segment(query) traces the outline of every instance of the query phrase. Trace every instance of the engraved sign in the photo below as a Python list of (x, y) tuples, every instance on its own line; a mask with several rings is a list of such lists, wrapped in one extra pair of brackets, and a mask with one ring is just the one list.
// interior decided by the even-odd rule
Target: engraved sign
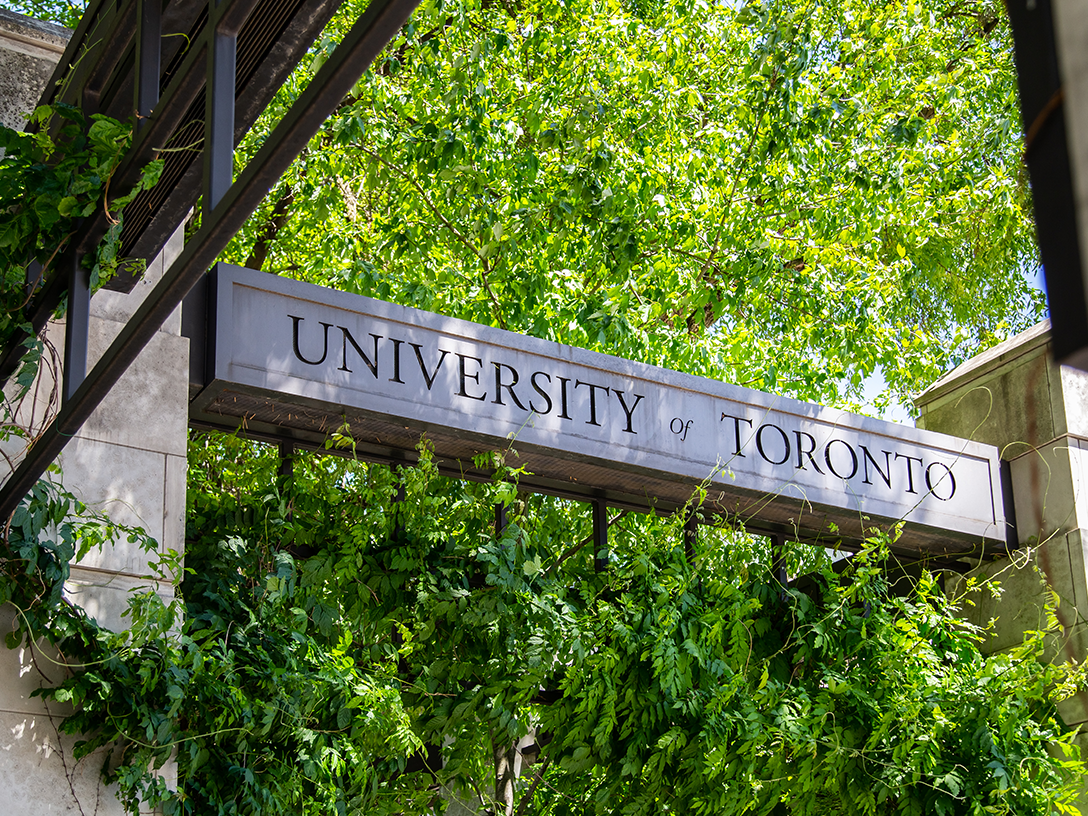
[(529, 473), (524, 481), (563, 493), (603, 497), (619, 505), (672, 508), (682, 505), (698, 485), (706, 485), (708, 503), (749, 523), (811, 539), (859, 539), (868, 524), (903, 521), (922, 549), (956, 552), (1006, 540), (997, 450), (990, 446), (861, 416), (220, 263), (213, 278), (208, 365), (192, 414), (212, 424), (233, 425), (314, 440), (344, 426), (372, 456), (388, 450), (412, 450), (425, 431), (439, 456), (471, 470), (472, 453), (512, 447)]

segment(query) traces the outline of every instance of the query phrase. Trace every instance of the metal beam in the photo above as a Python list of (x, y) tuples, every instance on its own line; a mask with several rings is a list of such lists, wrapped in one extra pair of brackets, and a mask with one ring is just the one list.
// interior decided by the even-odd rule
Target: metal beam
[(596, 499), (591, 502), (592, 511), (594, 570), (599, 573), (607, 571), (609, 560), (608, 531), (609, 527), (608, 516), (608, 504), (602, 499)]
[(683, 534), (685, 554), (687, 560), (689, 564), (694, 564), (695, 548), (698, 541), (698, 530), (699, 522), (696, 514), (693, 510), (686, 517), (683, 530)]
[(137, 118), (137, 129), (145, 127), (159, 99), (161, 63), (162, 0), (139, 0), (137, 11), (137, 33), (135, 103)]
[(1051, 0), (1005, 2), (1012, 28), (1025, 145), (1024, 158), (1029, 170), (1037, 236), (1045, 277), (1050, 312), (1053, 356), (1057, 362), (1088, 370), (1088, 285), (1085, 280), (1084, 248), (1080, 246), (1077, 218), (1078, 210), (1074, 188), (1064, 103), (1064, 92), (1054, 33), (1054, 18)]
[(67, 269), (68, 298), (66, 320), (62, 398), (65, 404), (71, 399), (86, 377), (88, 357), (90, 301), (90, 289), (89, 272), (81, 265), (79, 254), (71, 249), (63, 256)]
[(224, 196), (205, 223), (139, 307), (91, 372), (32, 448), (0, 492), (0, 518), (7, 518), (72, 436), (74, 436), (188, 292), (259, 205), (270, 188), (289, 167), (359, 79), (368, 66), (405, 23), (420, 0), (374, 0)]
[[(184, 145), (169, 145), (169, 141), (185, 118), (186, 113), (205, 88), (208, 56), (215, 28), (208, 25), (191, 45), (187, 55), (155, 106), (154, 114), (135, 135), (132, 145), (112, 177), (111, 187), (118, 192), (129, 191), (137, 181), (144, 167), (166, 147), (178, 148)], [(40, 334), (62, 300), (67, 283), (65, 275), (51, 274), (27, 310), (28, 320), (34, 335)], [(94, 250), (108, 228), (104, 212), (100, 209), (82, 223), (70, 240), (78, 252), (85, 254)], [(16, 372), (25, 350), (24, 344), (30, 334), (17, 330), (0, 357), (0, 387)], [(217, 29), (229, 34), (237, 32), (260, 0), (235, 0), (224, 12)], [(86, 68), (82, 62), (73, 70), (76, 74)]]
[[(236, 34), (224, 30), (217, 24), (214, 28), (211, 45), (208, 54), (208, 76), (206, 84), (203, 209), (205, 217), (210, 217), (233, 182), (233, 163), (237, 42)], [(211, 0), (213, 11), (218, 0)]]
[(770, 541), (772, 556), (772, 578), (778, 583), (780, 600), (785, 601), (787, 597), (787, 589), (789, 582), (785, 559), (785, 538), (779, 534), (772, 534), (768, 536)]

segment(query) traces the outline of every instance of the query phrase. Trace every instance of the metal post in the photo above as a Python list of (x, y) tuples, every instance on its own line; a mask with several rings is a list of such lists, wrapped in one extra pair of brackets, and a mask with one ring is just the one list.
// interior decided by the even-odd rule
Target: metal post
[(63, 403), (67, 404), (86, 377), (88, 358), (90, 292), (89, 272), (82, 267), (78, 254), (71, 250), (65, 257), (68, 268), (68, 300), (67, 307), (62, 396)]
[(683, 531), (685, 555), (689, 564), (694, 563), (695, 546), (698, 540), (698, 519), (693, 511), (687, 517), (685, 521)]
[(393, 539), (397, 542), (403, 542), (406, 530), (403, 524), (403, 514), (401, 506), (406, 501), (406, 490), (402, 480), (398, 481), (398, 488), (393, 500), (394, 506), (392, 510), (394, 517)]
[(278, 476), (288, 478), (293, 477), (294, 473), (295, 445), (293, 441), (288, 440), (280, 441), (279, 448), (280, 464), (278, 470)]
[(603, 572), (607, 569), (609, 560), (608, 541), (608, 526), (607, 503), (603, 500), (597, 499), (592, 502), (593, 524), (594, 567), (596, 572)]
[(36, 260), (31, 260), (27, 266), (26, 271), (26, 293), (28, 297), (31, 296), (41, 283), (42, 278), (43, 266)]
[(495, 526), (496, 536), (501, 536), (505, 530), (508, 524), (507, 511), (506, 505), (500, 502), (495, 505)]
[(161, 39), (161, 22), (162, 0), (140, 0), (137, 7), (135, 106), (137, 114), (137, 129), (144, 127), (158, 102), (160, 90)]
[(233, 183), (233, 164), (237, 33), (224, 31), (218, 23), (217, 1), (211, 0), (211, 18), (217, 22), (210, 46), (207, 84), (204, 159), (204, 214), (207, 219)]

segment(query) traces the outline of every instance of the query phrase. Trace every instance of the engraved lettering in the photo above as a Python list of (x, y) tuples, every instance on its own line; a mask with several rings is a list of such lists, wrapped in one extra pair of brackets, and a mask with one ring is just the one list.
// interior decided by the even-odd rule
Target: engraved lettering
[(906, 469), (907, 467), (908, 483), (907, 493), (917, 493), (914, 485), (914, 473), (911, 467), (911, 462), (917, 462), (921, 468), (923, 461), (921, 458), (909, 456), (901, 453), (895, 453), (895, 460), (897, 461), (901, 458), (907, 460)]
[[(491, 403), (505, 406), (502, 397), (502, 389), (506, 389), (514, 403), (522, 410), (528, 410), (521, 402), (513, 389), (515, 385), (519, 382), (519, 374), (513, 367), (507, 364), (497, 362), (493, 362), (495, 369), (495, 396)], [(512, 380), (509, 384), (502, 381), (502, 371), (505, 367), (512, 375)]]
[[(777, 465), (783, 464), (790, 459), (791, 449), (788, 435), (781, 428), (769, 423), (761, 425), (756, 434), (756, 443), (757, 449), (761, 457), (770, 464)], [(763, 437), (764, 433), (768, 428), (775, 430), (781, 437), (784, 449), (781, 459), (774, 460), (769, 457), (765, 449)]]
[(550, 396), (537, 382), (537, 377), (541, 376), (547, 379), (550, 384), (551, 376), (546, 373), (541, 371), (537, 371), (532, 374), (530, 380), (531, 384), (534, 389), (547, 403), (547, 408), (542, 411), (535, 407), (534, 403), (530, 399), (530, 409), (538, 414), (545, 415), (551, 412), (553, 406), (553, 402)]
[(891, 482), (890, 451), (881, 450), (880, 452), (884, 454), (885, 460), (884, 468), (881, 468), (877, 461), (872, 457), (868, 448), (864, 445), (859, 445), (863, 454), (864, 484), (874, 484), (870, 481), (869, 464), (871, 464), (882, 479), (886, 484), (888, 488), (891, 488)]
[(723, 412), (721, 415), (721, 422), (732, 418), (734, 426), (734, 432), (735, 448), (732, 454), (743, 458), (745, 455), (742, 451), (742, 446), (739, 428), (741, 422), (746, 422), (751, 429), (753, 426), (753, 421), (750, 419), (729, 415)]
[[(848, 480), (852, 478), (856, 475), (858, 468), (858, 461), (856, 453), (852, 447), (846, 441), (839, 439), (832, 439), (826, 444), (824, 458), (828, 468), (832, 474), (841, 479)], [(849, 474), (845, 475), (841, 474), (836, 469), (832, 459), (832, 447), (836, 442), (845, 447), (851, 458), (851, 469)]]
[(633, 429), (632, 419), (633, 413), (639, 404), (644, 399), (644, 395), (635, 394), (635, 399), (633, 404), (629, 408), (624, 396), (625, 392), (617, 389), (613, 392), (618, 398), (622, 408), (626, 416), (626, 427), (623, 431), (628, 433), (637, 434)]
[(414, 350), (421, 371), (424, 377), (428, 391), (430, 391), (445, 358), (449, 352), (445, 350), (439, 349), (441, 355), (432, 373), (428, 373), (422, 355), (422, 345), (415, 343), (410, 343)]
[(595, 395), (597, 389), (604, 391), (606, 395), (610, 390), (608, 387), (602, 386), (579, 380), (575, 380), (575, 388), (585, 385), (589, 387), (590, 391), (590, 419), (585, 423), (596, 426), (601, 426), (597, 420)]
[(557, 376), (557, 378), (560, 382), (561, 386), (561, 405), (560, 418), (571, 420), (573, 419), (568, 413), (568, 396), (567, 385), (571, 380), (567, 378)]
[(389, 378), (389, 382), (404, 383), (400, 376), (400, 348), (404, 341), (390, 337), (392, 343), (394, 344), (394, 352), (393, 356), (394, 360), (393, 369), (393, 377)]
[[(814, 437), (810, 434), (806, 432), (795, 430), (794, 434), (796, 438), (797, 446), (797, 463), (796, 468), (805, 470), (805, 466), (803, 457), (807, 457), (809, 462), (814, 470), (822, 475), (823, 471), (819, 467), (812, 455), (816, 449), (817, 443)], [(803, 440), (807, 440), (809, 444), (806, 450), (803, 446)]]
[[(925, 469), (925, 480), (928, 491), (939, 500), (944, 501), (948, 501), (954, 496), (956, 489), (956, 481), (951, 468), (944, 464), (939, 462), (933, 462)], [(935, 485), (931, 477), (931, 472), (935, 467), (942, 468), (945, 472), (937, 478)], [(942, 496), (937, 493), (936, 488), (939, 485), (948, 487), (948, 496)]]
[(347, 348), (349, 341), (360, 357), (370, 370), (376, 379), (378, 376), (378, 341), (383, 337), (371, 333), (374, 343), (373, 359), (370, 358), (361, 348), (347, 328), (340, 326), (343, 336), (343, 353), (342, 364), (339, 370), (345, 371), (349, 373), (353, 371), (347, 366)]
[(486, 397), (486, 393), (481, 395), (476, 395), (468, 393), (466, 387), (466, 380), (471, 379), (479, 386), (479, 370), (475, 373), (468, 373), (466, 369), (466, 360), (473, 360), (482, 368), (483, 362), (480, 358), (459, 353), (455, 353), (459, 360), (460, 388), (457, 395), (478, 401), (483, 401)]
[(301, 361), (309, 365), (317, 366), (325, 361), (328, 351), (328, 333), (333, 324), (326, 323), (319, 321), (320, 325), (324, 327), (324, 348), (321, 357), (316, 361), (310, 360), (303, 356), (300, 350), (299, 343), (299, 326), (303, 318), (289, 314), (293, 322), (293, 348), (295, 356)]

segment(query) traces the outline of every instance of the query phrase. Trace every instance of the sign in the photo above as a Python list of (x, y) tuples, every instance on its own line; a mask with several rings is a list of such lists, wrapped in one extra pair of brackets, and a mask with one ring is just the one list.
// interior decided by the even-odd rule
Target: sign
[(413, 450), (425, 432), (449, 471), (470, 476), (484, 475), (471, 462), (475, 453), (512, 448), (519, 456), (507, 463), (528, 468), (523, 484), (570, 495), (602, 497), (615, 505), (670, 510), (683, 505), (701, 484), (707, 488), (707, 504), (751, 526), (824, 543), (862, 538), (866, 526), (904, 521), (912, 549), (959, 553), (1006, 540), (998, 454), (994, 447), (848, 413), (220, 263), (212, 280), (207, 369), (192, 411), (195, 420), (320, 443), (333, 429), (348, 431), (366, 457), (393, 459)]

